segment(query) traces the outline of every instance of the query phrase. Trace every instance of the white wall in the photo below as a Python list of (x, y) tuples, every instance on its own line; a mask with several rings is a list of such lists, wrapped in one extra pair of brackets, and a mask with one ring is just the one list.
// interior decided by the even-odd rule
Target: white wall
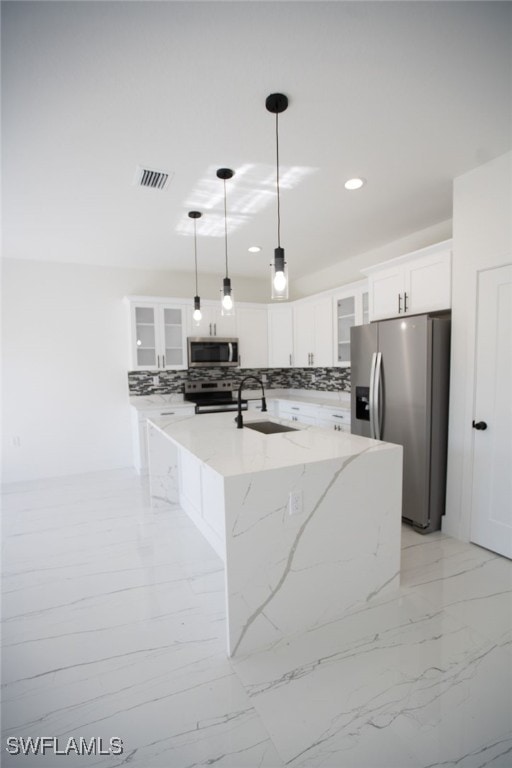
[(471, 505), (472, 466), (474, 431), (472, 427), (475, 384), (475, 348), (477, 281), (479, 271), (512, 262), (512, 153), (508, 153), (456, 179), (454, 183), (452, 329), (451, 378), (448, 465), (447, 509), (442, 531), (463, 540), (469, 540)]
[[(127, 309), (122, 300), (125, 295), (132, 294), (191, 297), (191, 275), (147, 270), (110, 268), (6, 259), (2, 262), (2, 480), (9, 482), (108, 469), (131, 465), (131, 438), (129, 416), (127, 371), (129, 367), (129, 327)], [(267, 281), (237, 279), (234, 285), (237, 300), (256, 301), (267, 300)], [(220, 278), (201, 277), (201, 298), (217, 298), (220, 294)]]
[(358, 280), (362, 277), (360, 270), (364, 268), (442, 241), (452, 237), (452, 221), (448, 220), (437, 224), (353, 257), (341, 260), (332, 266), (295, 280), (291, 280), (290, 291), (291, 297), (295, 299)]

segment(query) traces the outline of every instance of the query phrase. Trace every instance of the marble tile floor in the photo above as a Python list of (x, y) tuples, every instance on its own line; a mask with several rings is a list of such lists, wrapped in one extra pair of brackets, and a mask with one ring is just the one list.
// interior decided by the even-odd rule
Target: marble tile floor
[[(222, 563), (181, 511), (151, 511), (145, 487), (130, 469), (5, 487), (3, 496), (2, 707), (2, 767), (81, 766), (148, 768), (192, 768), (215, 765), (221, 768), (471, 768), (512, 766), (512, 562), (485, 550), (436, 533), (425, 537), (403, 528), (401, 589), (397, 596), (370, 603), (347, 616), (246, 658), (226, 659)], [(61, 751), (80, 736), (108, 752), (110, 737), (122, 738), (123, 754), (57, 755), (50, 749), (44, 754), (9, 754), (7, 738), (54, 736)]]

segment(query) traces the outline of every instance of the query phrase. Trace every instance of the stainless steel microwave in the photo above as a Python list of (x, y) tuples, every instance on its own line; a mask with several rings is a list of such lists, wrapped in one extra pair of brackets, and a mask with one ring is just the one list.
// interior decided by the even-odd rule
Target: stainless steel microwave
[(239, 365), (239, 342), (237, 338), (197, 337), (188, 337), (188, 368), (201, 367), (233, 367)]

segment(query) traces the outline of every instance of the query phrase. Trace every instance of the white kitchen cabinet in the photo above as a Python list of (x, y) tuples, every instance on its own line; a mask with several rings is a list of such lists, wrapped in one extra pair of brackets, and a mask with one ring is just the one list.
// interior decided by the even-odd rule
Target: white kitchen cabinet
[(187, 450), (181, 450), (179, 454), (179, 494), (180, 506), (191, 518), (221, 559), (225, 562), (225, 531), (224, 478)]
[(350, 433), (350, 409), (322, 406), (321, 412), (318, 417), (317, 425), (330, 429)]
[(297, 400), (279, 400), (277, 415), (281, 418), (306, 424), (322, 427), (339, 431), (350, 432), (350, 409), (335, 406), (307, 403)]
[(186, 353), (186, 337), (187, 333), (186, 318), (186, 303), (170, 303), (154, 299), (138, 299), (134, 297), (128, 299), (130, 311), (131, 333), (131, 362), (132, 370), (169, 370), (186, 368), (187, 364)]
[(267, 307), (268, 311), (268, 367), (279, 368), (288, 368), (293, 366), (293, 309), (291, 304), (285, 305), (272, 305)]
[(239, 307), (235, 306), (235, 314), (227, 316), (223, 316), (221, 312), (220, 302), (210, 302), (207, 300), (201, 302), (201, 308), (202, 318), (198, 326), (192, 319), (193, 308), (190, 309), (190, 335), (197, 337), (225, 337), (232, 338), (237, 336), (236, 328), (237, 318)]
[(294, 302), (293, 312), (294, 320), (294, 353), (293, 358), (295, 367), (331, 367), (333, 362), (332, 296), (328, 295), (316, 298)]
[(350, 327), (368, 323), (368, 286), (366, 280), (346, 286), (338, 292), (333, 295), (333, 313), (334, 365), (341, 367), (350, 367)]
[(268, 364), (268, 334), (267, 311), (266, 306), (238, 306), (236, 316), (236, 335), (239, 340), (239, 365), (243, 368), (266, 368)]
[(362, 270), (369, 278), (369, 313), (371, 321), (411, 314), (445, 310), (451, 308), (451, 239), (440, 243)]
[(142, 475), (148, 473), (147, 436), (146, 432), (147, 426), (147, 419), (153, 417), (163, 417), (168, 421), (179, 421), (183, 419), (191, 417), (195, 414), (195, 407), (193, 404), (187, 405), (169, 403), (168, 405), (152, 406), (145, 409), (141, 409), (134, 406), (131, 409), (132, 431), (132, 440), (133, 462), (136, 472)]

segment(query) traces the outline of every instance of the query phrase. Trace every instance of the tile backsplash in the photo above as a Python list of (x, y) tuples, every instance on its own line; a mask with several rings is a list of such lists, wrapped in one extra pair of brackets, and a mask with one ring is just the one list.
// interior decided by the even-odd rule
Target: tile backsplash
[[(176, 371), (162, 371), (158, 373), (151, 371), (132, 371), (128, 373), (129, 396), (143, 395), (183, 393), (183, 384), (187, 381), (207, 379), (231, 379), (238, 385), (244, 377), (249, 375), (266, 376), (265, 389), (302, 389), (314, 391), (335, 392), (343, 391), (350, 392), (350, 369), (333, 367), (329, 368), (289, 368), (281, 369), (273, 368), (251, 369), (230, 369), (213, 367), (204, 369), (191, 369)], [(243, 389), (259, 389), (256, 381), (248, 381)], [(156, 376), (158, 376), (158, 384), (153, 383)]]

